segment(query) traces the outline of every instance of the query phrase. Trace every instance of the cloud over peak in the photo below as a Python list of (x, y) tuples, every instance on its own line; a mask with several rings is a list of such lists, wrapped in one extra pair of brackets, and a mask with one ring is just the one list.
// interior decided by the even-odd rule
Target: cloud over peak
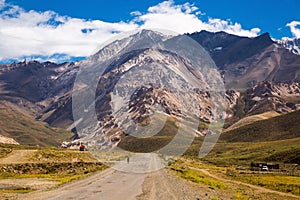
[(300, 22), (298, 21), (293, 21), (289, 23), (285, 26), (291, 27), (290, 28), (290, 29), (294, 37), (299, 38), (300, 38)]
[(191, 33), (197, 31), (205, 30), (213, 32), (224, 31), (231, 34), (235, 34), (240, 36), (255, 37), (260, 32), (260, 28), (254, 28), (250, 30), (246, 30), (242, 28), (242, 25), (236, 22), (234, 23), (228, 20), (224, 20), (216, 18), (209, 18), (208, 21), (204, 21), (199, 18), (198, 15), (203, 13), (193, 4), (187, 3), (180, 5), (175, 5), (173, 0), (165, 1), (149, 8), (148, 7), (147, 13), (139, 15), (133, 20), (141, 23), (141, 28), (163, 28), (171, 30), (180, 33)]
[(33, 10), (27, 11), (18, 6), (6, 3), (5, 0), (0, 0), (0, 61), (25, 57), (35, 56), (50, 57), (54, 55), (64, 55), (74, 57), (85, 57), (90, 55), (99, 45), (118, 33), (130, 31), (140, 28), (145, 29), (153, 28), (170, 30), (181, 34), (204, 30), (213, 32), (222, 31), (237, 35), (243, 36), (254, 37), (260, 32), (260, 28), (254, 28), (250, 30), (243, 29), (240, 23), (214, 18), (209, 18), (205, 21), (201, 20), (197, 15), (204, 15), (197, 7), (192, 4), (188, 3), (176, 5), (173, 0), (165, 1), (149, 8), (145, 13), (138, 11), (131, 12), (133, 19), (127, 22), (122, 21), (113, 23), (99, 20), (89, 20), (60, 15), (52, 11), (38, 12)]

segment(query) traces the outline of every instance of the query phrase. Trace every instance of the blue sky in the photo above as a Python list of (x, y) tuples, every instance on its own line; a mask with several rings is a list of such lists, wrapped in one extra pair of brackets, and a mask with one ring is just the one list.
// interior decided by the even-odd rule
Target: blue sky
[(225, 31), (229, 33), (244, 36), (252, 37), (268, 31), (275, 40), (284, 37), (300, 37), (300, 0), (281, 0), (265, 1), (253, 0), (249, 1), (231, 0), (224, 1), (218, 0), (171, 0), (167, 1), (151, 0), (111, 0), (107, 1), (95, 0), (26, 0), (0, 0), (0, 61), (12, 59), (19, 59), (24, 57), (41, 58), (48, 58), (58, 62), (60, 57), (66, 60), (80, 58), (87, 56), (95, 50), (100, 44), (119, 32), (124, 32), (138, 28), (165, 28), (180, 33), (199, 31), (203, 30), (214, 31)]
[[(225, 1), (219, 0), (196, 0), (192, 1), (184, 0), (175, 0), (175, 4), (182, 4), (189, 2), (196, 6), (209, 17), (224, 19), (224, 20), (229, 19), (234, 22), (239, 22), (246, 28), (250, 29), (254, 27), (258, 27), (261, 28), (262, 32), (270, 32), (273, 37), (279, 39), (284, 36), (288, 37), (292, 37), (292, 34), (286, 24), (292, 21), (300, 21), (300, 0), (268, 0), (264, 1), (260, 0), (229, 0)], [(43, 11), (52, 10), (62, 15), (67, 15), (72, 17), (90, 19), (97, 19), (110, 22), (128, 21), (128, 20), (132, 19), (131, 12), (135, 11), (146, 12), (149, 7), (156, 5), (163, 1), (157, 0), (148, 1), (150, 0), (111, 0), (107, 1), (95, 0), (42, 0), (42, 2), (39, 0), (10, 0), (6, 1), (20, 6), (28, 10), (32, 10)]]

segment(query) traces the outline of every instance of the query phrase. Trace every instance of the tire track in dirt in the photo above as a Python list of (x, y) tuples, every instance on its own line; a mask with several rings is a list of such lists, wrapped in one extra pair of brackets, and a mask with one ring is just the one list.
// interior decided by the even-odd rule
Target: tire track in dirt
[(201, 169), (192, 167), (188, 167), (191, 169), (202, 172), (203, 173), (206, 175), (218, 180), (225, 182), (228, 182), (233, 183), (239, 185), (243, 185), (249, 187), (253, 189), (255, 189), (262, 193), (269, 193), (276, 194), (282, 196), (286, 196), (295, 198), (299, 198), (300, 197), (292, 194), (291, 194), (278, 191), (273, 190), (258, 186), (242, 182), (234, 180), (227, 179), (219, 176), (215, 174), (210, 173), (207, 169)]

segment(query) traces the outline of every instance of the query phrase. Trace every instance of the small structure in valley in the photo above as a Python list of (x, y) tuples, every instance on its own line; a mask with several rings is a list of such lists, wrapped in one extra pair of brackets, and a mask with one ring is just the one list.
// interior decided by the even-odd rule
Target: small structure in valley
[(85, 147), (86, 148), (84, 144), (82, 143), (81, 142), (79, 149), (79, 151), (85, 151)]
[(254, 170), (260, 170), (264, 171), (273, 170), (278, 170), (280, 169), (280, 165), (278, 164), (271, 163), (261, 162), (253, 163), (255, 162), (251, 163), (251, 168), (249, 169)]

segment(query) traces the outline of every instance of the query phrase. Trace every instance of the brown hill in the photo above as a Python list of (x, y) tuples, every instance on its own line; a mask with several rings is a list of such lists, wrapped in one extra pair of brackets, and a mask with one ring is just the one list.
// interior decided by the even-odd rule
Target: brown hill
[(63, 141), (70, 139), (73, 135), (72, 133), (58, 128), (53, 128), (43, 122), (37, 121), (25, 111), (10, 103), (5, 101), (0, 101), (0, 135), (7, 137), (12, 138), (19, 143), (23, 145), (27, 145), (52, 146), (57, 146)]
[(211, 33), (206, 31), (202, 31), (197, 33), (189, 34), (190, 37), (194, 39), (208, 51), (219, 69), (224, 75), (226, 86), (232, 89), (242, 90), (253, 86), (260, 82), (267, 81), (278, 83), (291, 83), (296, 81), (300, 82), (299, 68), (300, 70), (300, 56), (295, 54), (273, 41), (268, 33), (266, 33), (254, 38), (241, 37), (228, 34), (224, 32)]
[(291, 113), (279, 116), (265, 120), (259, 121), (225, 132), (221, 135), (220, 140), (228, 142), (262, 142), (267, 141), (282, 140), (300, 137), (300, 126), (299, 122), (300, 118), (300, 111), (296, 111)]

